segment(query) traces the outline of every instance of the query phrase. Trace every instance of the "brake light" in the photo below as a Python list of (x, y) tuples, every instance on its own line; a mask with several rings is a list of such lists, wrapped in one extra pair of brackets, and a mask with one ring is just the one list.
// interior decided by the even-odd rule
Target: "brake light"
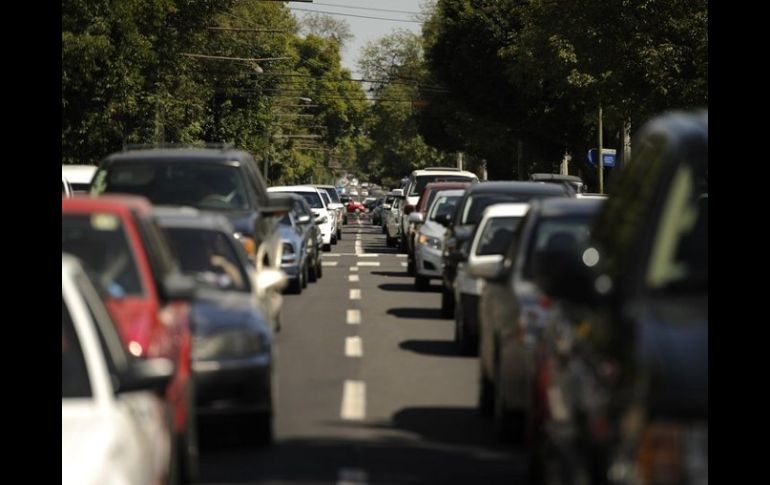
[(680, 427), (672, 423), (652, 423), (647, 425), (642, 434), (637, 454), (637, 461), (638, 473), (644, 484), (663, 485), (681, 483), (683, 478), (683, 458), (682, 435)]
[(545, 309), (549, 309), (553, 304), (553, 300), (547, 296), (543, 295), (541, 295), (538, 300), (538, 303), (541, 308)]

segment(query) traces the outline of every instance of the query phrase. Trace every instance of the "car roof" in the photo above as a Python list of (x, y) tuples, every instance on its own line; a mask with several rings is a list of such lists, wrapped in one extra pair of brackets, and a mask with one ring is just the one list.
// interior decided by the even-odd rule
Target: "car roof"
[(425, 167), (427, 168), (414, 170), (412, 173), (413, 176), (436, 175), (456, 175), (472, 177), (478, 177), (475, 173), (469, 171), (461, 170), (457, 168), (449, 167)]
[(591, 215), (595, 214), (605, 201), (597, 198), (584, 199), (572, 198), (546, 198), (548, 199), (536, 200), (532, 202), (533, 211), (535, 211), (542, 217), (550, 218), (555, 217), (570, 216)]
[(295, 185), (293, 186), (277, 186), (268, 188), (268, 192), (313, 192), (318, 193), (318, 188), (314, 186), (308, 185)]
[(203, 211), (190, 207), (155, 206), (152, 212), (155, 217), (160, 221), (161, 225), (171, 227), (200, 229), (217, 230), (231, 234), (235, 231), (225, 215)]
[(80, 196), (75, 196), (66, 199), (62, 199), (62, 212), (94, 212), (101, 211), (105, 212), (126, 213), (130, 211), (134, 211), (142, 216), (149, 216), (154, 208), (147, 198), (137, 195), (113, 194), (98, 197)]
[(492, 181), (490, 182), (481, 182), (470, 186), (467, 190), (469, 194), (498, 193), (519, 193), (566, 195), (566, 187), (560, 184), (552, 184), (536, 182), (512, 181)]
[(489, 218), (525, 216), (530, 207), (530, 203), (503, 203), (501, 204), (494, 204), (488, 207), (484, 212), (483, 219)]
[(73, 183), (89, 183), (98, 167), (94, 165), (68, 165), (62, 164), (62, 176), (67, 178), (67, 180)]
[(183, 163), (210, 162), (226, 162), (252, 160), (253, 158), (249, 153), (241, 150), (227, 149), (220, 150), (203, 148), (199, 149), (189, 148), (161, 148), (154, 149), (130, 150), (111, 154), (103, 160), (103, 163), (113, 163), (138, 161), (157, 162), (171, 161)]
[(441, 190), (437, 191), (436, 198), (443, 196), (461, 196), (465, 193), (466, 189), (444, 189), (446, 190)]
[(535, 181), (555, 181), (578, 182), (582, 182), (582, 179), (580, 177), (572, 175), (555, 174), (545, 173), (534, 173), (530, 175), (530, 180)]

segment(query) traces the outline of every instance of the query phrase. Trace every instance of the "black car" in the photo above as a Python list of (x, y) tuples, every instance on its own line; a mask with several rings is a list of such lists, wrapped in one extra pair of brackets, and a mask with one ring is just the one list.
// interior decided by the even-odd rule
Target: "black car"
[(544, 184), (533, 182), (500, 181), (476, 183), (470, 186), (463, 196), (453, 217), (446, 216), (440, 222), (448, 227), (444, 242), (444, 247), (442, 256), (443, 268), (443, 287), (441, 305), (442, 317), (452, 317), (454, 313), (454, 283), (457, 263), (464, 258), (462, 248), (468, 243), (475, 227), (481, 219), (484, 211), (489, 206), (496, 203), (509, 203), (528, 202), (533, 199), (552, 197), (567, 197), (572, 194), (565, 186), (554, 184)]
[(196, 413), (202, 426), (222, 417), (238, 419), (250, 437), (266, 443), (272, 439), (272, 383), (273, 362), (271, 325), (268, 321), (269, 310), (260, 307), (253, 285), (252, 271), (243, 248), (234, 237), (232, 225), (222, 215), (205, 213), (194, 210), (178, 210), (163, 208), (155, 210), (155, 216), (166, 234), (184, 273), (196, 279), (199, 287), (192, 305), (191, 322), (193, 333), (192, 356), (193, 377), (196, 390)]
[(655, 119), (641, 129), (633, 147), (633, 158), (610, 187), (608, 201), (595, 220), (590, 241), (577, 256), (555, 251), (546, 262), (539, 285), (559, 302), (560, 318), (553, 319), (541, 365), (539, 399), (543, 414), (537, 468), (549, 483), (575, 483), (565, 477), (577, 477), (595, 483), (659, 483), (708, 483), (708, 113), (673, 113)]
[(266, 244), (267, 263), (274, 266), (278, 261), (270, 260), (277, 254), (279, 243), (275, 230), (277, 222), (276, 212), (287, 210), (271, 203), (266, 188), (265, 182), (252, 156), (246, 152), (225, 147), (221, 149), (156, 148), (129, 150), (109, 155), (101, 162), (92, 182), (91, 194), (116, 193), (145, 195), (154, 205), (177, 206), (188, 206), (203, 210), (220, 212), (230, 220), (239, 238), (251, 257), (256, 255), (261, 244)]

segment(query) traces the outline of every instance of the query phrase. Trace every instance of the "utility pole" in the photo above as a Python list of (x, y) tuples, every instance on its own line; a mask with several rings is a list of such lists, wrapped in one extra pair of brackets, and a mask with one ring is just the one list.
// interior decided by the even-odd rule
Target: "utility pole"
[(523, 144), (520, 138), (517, 142), (517, 174), (518, 180), (524, 180), (523, 173), (523, 165), (522, 161), (523, 151)]
[(599, 192), (601, 194), (605, 193), (604, 192), (604, 188), (603, 171), (604, 167), (603, 160), (603, 140), (602, 111), (602, 107), (600, 103), (598, 110), (598, 151), (597, 155), (598, 159), (598, 164), (597, 162), (598, 170)]
[(622, 134), (622, 144), (623, 148), (622, 155), (622, 163), (624, 166), (630, 162), (631, 158), (631, 138), (630, 134), (631, 128), (631, 122), (629, 118), (626, 118), (623, 123)]
[(458, 152), (457, 155), (457, 167), (459, 170), (463, 170), (463, 152)]

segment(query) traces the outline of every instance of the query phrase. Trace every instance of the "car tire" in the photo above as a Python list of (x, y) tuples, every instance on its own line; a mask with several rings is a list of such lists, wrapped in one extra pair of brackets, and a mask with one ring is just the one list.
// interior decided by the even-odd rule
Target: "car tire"
[(301, 279), (302, 289), (307, 288), (308, 281), (309, 277), (309, 268), (307, 264), (306, 263), (303, 267), (301, 275), (302, 275)]
[(178, 438), (179, 479), (179, 483), (183, 485), (190, 484), (198, 481), (199, 475), (199, 461), (198, 438), (197, 417), (195, 411), (195, 393), (194, 384), (191, 378), (188, 388), (186, 399), (187, 399), (187, 416), (185, 430)]
[(320, 279), (321, 278), (323, 274), (323, 269), (322, 271), (323, 266), (321, 261), (319, 260), (316, 266), (315, 270), (317, 278), (318, 279)]
[(415, 276), (416, 275), (415, 266), (415, 260), (412, 258), (408, 258), (407, 265), (407, 274), (411, 276)]
[(318, 279), (318, 265), (312, 265), (308, 267), (308, 281), (312, 283), (316, 282)]
[(323, 251), (326, 252), (330, 252), (331, 250), (331, 244), (324, 244), (323, 247)]
[(302, 288), (301, 275), (298, 275), (298, 277), (290, 280), (288, 287), (288, 289), (289, 293), (298, 295), (302, 293)]
[(337, 241), (341, 241), (342, 239), (342, 229), (340, 228), (338, 229), (337, 230)]

